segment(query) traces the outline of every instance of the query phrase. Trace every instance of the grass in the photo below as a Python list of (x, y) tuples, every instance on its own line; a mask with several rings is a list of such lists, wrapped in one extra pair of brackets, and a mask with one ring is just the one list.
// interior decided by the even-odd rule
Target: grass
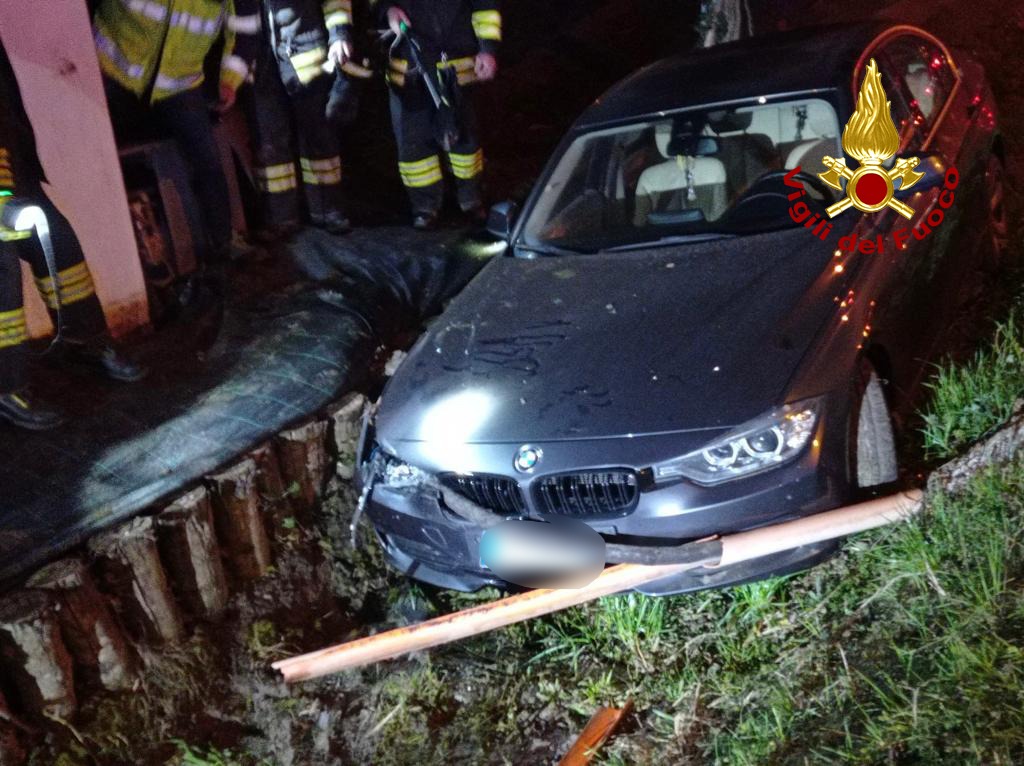
[(982, 474), (963, 497), (936, 497), (924, 519), (857, 538), (851, 553), (807, 574), (714, 592), (654, 600), (631, 595), (615, 596), (439, 652), (386, 677), (378, 704), (380, 728), (375, 763), (519, 763), (533, 740), (543, 737), (565, 746), (599, 705), (635, 700), (641, 723), (639, 730), (618, 738), (605, 755), (606, 763), (845, 763), (1010, 764), (1024, 760), (1024, 608), (1024, 465), (1007, 472)]
[(1007, 421), (1013, 413), (1015, 403), (1024, 393), (1024, 306), (1017, 304), (1007, 319), (999, 324), (991, 342), (976, 352), (973, 358), (961, 365), (941, 365), (929, 386), (932, 395), (930, 404), (923, 415), (924, 423), (923, 433), (925, 449), (930, 457), (949, 458)]

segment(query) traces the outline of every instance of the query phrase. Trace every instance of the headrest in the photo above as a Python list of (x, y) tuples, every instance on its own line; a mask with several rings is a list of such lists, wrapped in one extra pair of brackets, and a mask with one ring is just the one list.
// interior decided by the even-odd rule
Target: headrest
[(738, 112), (723, 109), (712, 111), (707, 114), (707, 124), (714, 132), (720, 134), (730, 132), (745, 131), (751, 126), (753, 118), (753, 113), (749, 111), (745, 112)]

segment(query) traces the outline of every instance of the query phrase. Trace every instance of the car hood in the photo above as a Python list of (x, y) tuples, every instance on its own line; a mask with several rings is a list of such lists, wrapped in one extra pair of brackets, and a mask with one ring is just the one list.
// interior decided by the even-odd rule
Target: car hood
[(503, 257), (494, 259), (452, 303), (410, 353), (387, 386), (377, 418), (377, 432), (385, 443), (442, 440), (465, 443), (518, 442), (604, 438), (735, 426), (781, 403), (786, 385), (823, 322), (835, 313), (841, 278), (830, 269), (831, 248), (802, 228), (766, 234), (613, 254), (548, 257), (532, 260)]

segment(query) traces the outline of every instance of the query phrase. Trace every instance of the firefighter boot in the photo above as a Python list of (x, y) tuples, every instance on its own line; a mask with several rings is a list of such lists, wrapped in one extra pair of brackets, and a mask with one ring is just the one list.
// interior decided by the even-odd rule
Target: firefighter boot
[(5, 420), (17, 427), (35, 431), (51, 430), (63, 424), (64, 418), (56, 412), (36, 404), (23, 390), (22, 392), (0, 395), (0, 420)]
[(62, 349), (70, 362), (98, 371), (110, 379), (121, 382), (132, 383), (143, 379), (148, 373), (147, 369), (129, 360), (116, 348), (108, 337), (102, 336), (88, 341), (81, 341), (66, 339), (62, 340)]

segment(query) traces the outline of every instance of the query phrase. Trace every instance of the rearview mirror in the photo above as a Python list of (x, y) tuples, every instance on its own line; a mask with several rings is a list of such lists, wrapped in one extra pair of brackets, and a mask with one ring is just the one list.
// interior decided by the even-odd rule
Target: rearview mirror
[(496, 204), (490, 209), (485, 229), (496, 238), (507, 241), (511, 238), (512, 233), (518, 213), (518, 205), (510, 200)]
[(691, 156), (698, 157), (711, 156), (717, 154), (720, 148), (717, 138), (710, 136), (677, 135), (672, 138), (667, 149), (669, 156)]
[(940, 153), (930, 152), (926, 153), (912, 153), (904, 156), (911, 157), (917, 157), (920, 161), (915, 169), (917, 173), (922, 173), (923, 177), (914, 185), (906, 189), (896, 189), (894, 195), (898, 199), (905, 199), (919, 192), (923, 192), (940, 187), (944, 184), (947, 171), (949, 166), (944, 157)]

